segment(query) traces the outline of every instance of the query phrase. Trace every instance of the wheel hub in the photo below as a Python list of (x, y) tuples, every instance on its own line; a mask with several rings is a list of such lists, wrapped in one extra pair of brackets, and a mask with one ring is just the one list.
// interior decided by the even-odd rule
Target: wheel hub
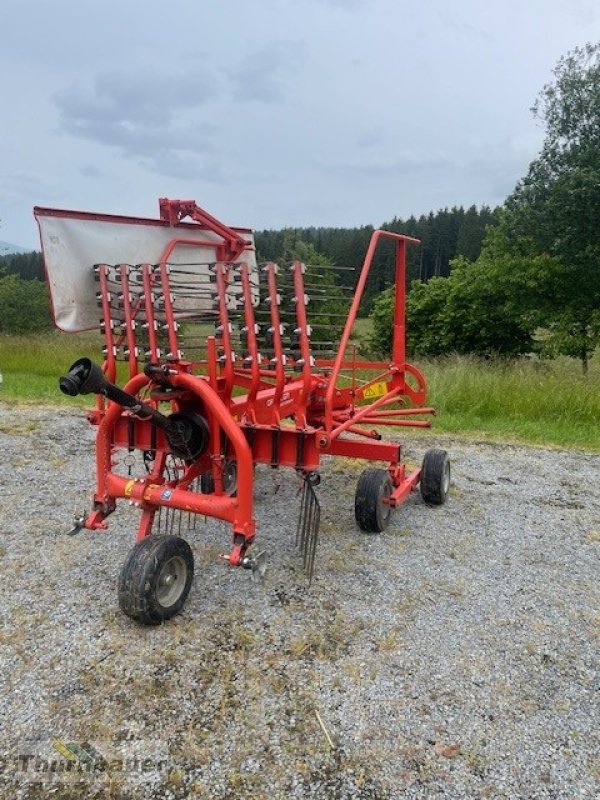
[(187, 567), (183, 559), (179, 556), (175, 556), (165, 562), (158, 576), (156, 592), (157, 601), (163, 606), (168, 607), (177, 601), (186, 584), (187, 576)]

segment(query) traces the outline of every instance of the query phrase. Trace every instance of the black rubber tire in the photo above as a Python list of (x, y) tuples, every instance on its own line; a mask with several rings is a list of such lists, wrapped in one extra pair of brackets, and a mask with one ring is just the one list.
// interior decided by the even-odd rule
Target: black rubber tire
[(382, 502), (383, 498), (390, 495), (393, 489), (392, 481), (389, 473), (386, 469), (367, 468), (361, 475), (358, 482), (355, 495), (355, 517), (358, 525), (364, 532), (373, 533), (382, 532), (388, 525), (391, 515), (391, 506)]
[(444, 450), (433, 448), (426, 452), (423, 460), (420, 479), (420, 489), (421, 495), (425, 503), (432, 505), (441, 505), (445, 503), (448, 496), (450, 485), (450, 460), (447, 452)]
[[(168, 535), (151, 535), (134, 545), (121, 569), (118, 586), (119, 605), (124, 614), (138, 622), (147, 625), (157, 625), (181, 612), (193, 580), (194, 564), (193, 553), (188, 543), (180, 537)], [(168, 584), (162, 585), (164, 568), (175, 570), (176, 592), (175, 596), (168, 598)], [(164, 601), (160, 597), (161, 592), (166, 596)]]
[(206, 494), (210, 494), (214, 493), (215, 489), (214, 479), (212, 473), (212, 472), (201, 473), (200, 480), (200, 487), (201, 493)]
[[(228, 459), (226, 463), (229, 474), (226, 478), (225, 493), (232, 497), (236, 495), (237, 489), (237, 462), (232, 459)], [(203, 494), (212, 494), (215, 490), (214, 478), (212, 472), (205, 472), (200, 477), (200, 489)]]

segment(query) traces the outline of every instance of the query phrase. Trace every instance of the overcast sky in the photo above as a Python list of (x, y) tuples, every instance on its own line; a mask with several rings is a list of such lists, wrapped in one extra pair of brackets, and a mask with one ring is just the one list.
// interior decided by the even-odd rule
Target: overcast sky
[(256, 227), (373, 224), (446, 206), (502, 203), (539, 149), (543, 132), (528, 110), (560, 56), (577, 45), (600, 40), (600, 3), (596, 0), (420, 0), (180, 0), (176, 3), (134, 0), (3, 0), (0, 6), (0, 239), (25, 246), (39, 246), (31, 209), (36, 205), (156, 217), (158, 196), (191, 198), (228, 223)]

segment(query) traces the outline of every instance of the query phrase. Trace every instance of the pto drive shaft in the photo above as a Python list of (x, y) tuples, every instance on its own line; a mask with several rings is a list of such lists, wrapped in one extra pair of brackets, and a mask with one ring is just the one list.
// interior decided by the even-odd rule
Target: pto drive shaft
[(58, 379), (60, 390), (65, 394), (71, 396), (90, 394), (100, 394), (119, 405), (130, 410), (139, 418), (151, 420), (152, 424), (165, 431), (171, 447), (184, 458), (195, 458), (204, 452), (208, 443), (209, 431), (207, 422), (200, 414), (176, 413), (166, 416), (151, 406), (142, 402), (135, 396), (124, 391), (106, 379), (101, 367), (87, 358), (81, 358), (72, 365), (67, 374)]
[(169, 419), (165, 416), (150, 406), (141, 402), (133, 395), (129, 394), (107, 380), (101, 368), (88, 358), (81, 358), (72, 365), (67, 374), (59, 379), (59, 387), (64, 394), (72, 396), (83, 395), (92, 393), (104, 395), (110, 400), (132, 411), (141, 418), (150, 418), (156, 426), (166, 431), (169, 427)]

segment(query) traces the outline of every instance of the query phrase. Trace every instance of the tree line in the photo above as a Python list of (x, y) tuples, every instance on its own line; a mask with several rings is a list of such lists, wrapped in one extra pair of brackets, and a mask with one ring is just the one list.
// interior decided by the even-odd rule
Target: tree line
[[(485, 206), (478, 208), (474, 205), (467, 209), (460, 207), (447, 208), (417, 217), (413, 215), (406, 219), (396, 217), (380, 226), (384, 229), (408, 235), (421, 240), (421, 246), (407, 248), (407, 274), (409, 280), (427, 281), (433, 277), (448, 277), (453, 259), (460, 256), (473, 260), (479, 256), (487, 227), (495, 223), (499, 211)], [(295, 251), (305, 243), (309, 245), (330, 264), (346, 268), (336, 277), (340, 285), (353, 286), (357, 276), (347, 268), (361, 268), (374, 227), (369, 225), (351, 228), (319, 227), (256, 231), (255, 238), (258, 260), (279, 262), (293, 259)], [(363, 304), (363, 313), (369, 311), (378, 295), (394, 282), (394, 248), (389, 242), (382, 242), (373, 262)]]
[(51, 329), (51, 320), (48, 291), (47, 290), (41, 253), (32, 252), (21, 254), (10, 254), (0, 257), (0, 334), (22, 334), (45, 331)]

